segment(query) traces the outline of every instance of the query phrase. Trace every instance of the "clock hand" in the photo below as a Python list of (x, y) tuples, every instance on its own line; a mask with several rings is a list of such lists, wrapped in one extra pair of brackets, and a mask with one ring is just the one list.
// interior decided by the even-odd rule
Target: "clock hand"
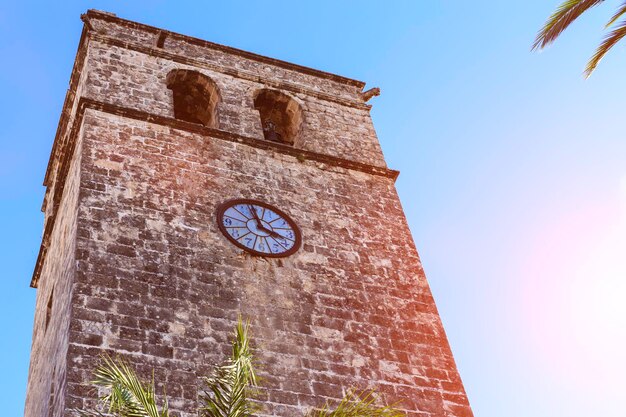
[(249, 204), (248, 207), (251, 212), (256, 223), (258, 228), (263, 231), (267, 233), (272, 237), (277, 238), (284, 238), (283, 236), (279, 234), (272, 230), (268, 229), (264, 227), (256, 211), (253, 206)]
[(256, 223), (259, 228), (263, 229), (263, 227), (254, 207), (253, 206), (249, 204), (248, 207), (251, 212)]
[(283, 238), (283, 236), (272, 230), (265, 227), (262, 223), (258, 222), (257, 221), (257, 225), (259, 229), (267, 233), (272, 237), (277, 238), (275, 237), (282, 238)]
[(277, 233), (272, 230), (269, 230), (265, 228), (263, 228), (270, 236), (276, 238), (276, 237), (281, 238), (283, 238), (283, 236)]

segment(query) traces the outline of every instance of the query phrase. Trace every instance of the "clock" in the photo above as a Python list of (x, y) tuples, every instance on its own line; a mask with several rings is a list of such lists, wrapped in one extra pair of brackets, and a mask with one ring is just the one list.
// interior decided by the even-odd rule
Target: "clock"
[(265, 257), (286, 257), (296, 252), (301, 244), (301, 234), (295, 222), (284, 212), (270, 205), (259, 201), (247, 199), (236, 199), (225, 202), (218, 208), (217, 219), (219, 228), (228, 240), (236, 246), (252, 254)]

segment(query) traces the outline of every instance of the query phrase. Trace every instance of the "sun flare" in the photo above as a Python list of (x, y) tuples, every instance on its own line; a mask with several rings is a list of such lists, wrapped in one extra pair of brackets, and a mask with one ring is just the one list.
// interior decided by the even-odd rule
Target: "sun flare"
[(584, 374), (587, 378), (564, 378), (574, 384), (587, 384), (591, 381), (598, 382), (617, 381), (626, 370), (626, 361), (621, 353), (626, 342), (626, 248), (626, 175), (621, 180), (619, 191), (612, 199), (602, 202), (595, 201), (584, 207), (577, 207), (562, 216), (547, 227), (543, 228), (529, 260), (523, 299), (530, 346), (543, 361), (543, 366), (550, 367), (565, 375)]

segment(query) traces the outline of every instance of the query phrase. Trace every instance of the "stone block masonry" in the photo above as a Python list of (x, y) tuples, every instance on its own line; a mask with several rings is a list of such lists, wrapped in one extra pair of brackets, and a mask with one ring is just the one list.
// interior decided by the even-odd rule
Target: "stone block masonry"
[[(27, 417), (67, 416), (71, 408), (93, 406), (96, 394), (86, 384), (101, 352), (125, 355), (146, 378), (154, 368), (156, 380), (166, 385), (174, 416), (195, 417), (200, 379), (229, 353), (228, 341), (239, 312), (250, 318), (263, 384), (260, 399), (266, 416), (298, 416), (329, 399), (338, 398), (350, 387), (375, 388), (414, 417), (466, 417), (472, 414), (393, 184), (398, 173), (387, 168), (363, 98), (361, 82), (221, 46), (128, 21), (101, 12), (89, 11), (84, 17), (85, 27), (46, 177), (45, 232), (32, 283), (38, 295), (26, 410)], [(301, 250), (286, 258), (254, 257), (231, 244), (219, 231), (215, 218), (218, 205), (232, 198), (254, 198), (281, 208), (295, 220), (303, 233)], [(174, 69), (195, 70), (211, 78), (219, 91), (216, 126), (207, 127), (174, 118), (172, 91), (166, 87), (167, 74)], [(266, 88), (278, 90), (296, 100), (302, 111), (302, 125), (292, 146), (266, 141), (253, 99), (256, 91)], [(54, 287), (52, 309), (46, 308)]]

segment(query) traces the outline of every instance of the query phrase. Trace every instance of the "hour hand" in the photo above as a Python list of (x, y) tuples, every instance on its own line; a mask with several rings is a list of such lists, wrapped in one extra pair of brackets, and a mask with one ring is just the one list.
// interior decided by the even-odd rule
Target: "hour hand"
[(268, 233), (271, 237), (283, 240), (285, 239), (285, 236), (282, 235), (274, 231), (274, 230), (263, 227), (263, 230)]
[(256, 223), (258, 228), (263, 231), (267, 233), (272, 237), (277, 238), (275, 237), (282, 238), (283, 238), (283, 236), (277, 233), (272, 230), (265, 227), (262, 223), (255, 209), (252, 205), (248, 205), (248, 207), (251, 212)]

